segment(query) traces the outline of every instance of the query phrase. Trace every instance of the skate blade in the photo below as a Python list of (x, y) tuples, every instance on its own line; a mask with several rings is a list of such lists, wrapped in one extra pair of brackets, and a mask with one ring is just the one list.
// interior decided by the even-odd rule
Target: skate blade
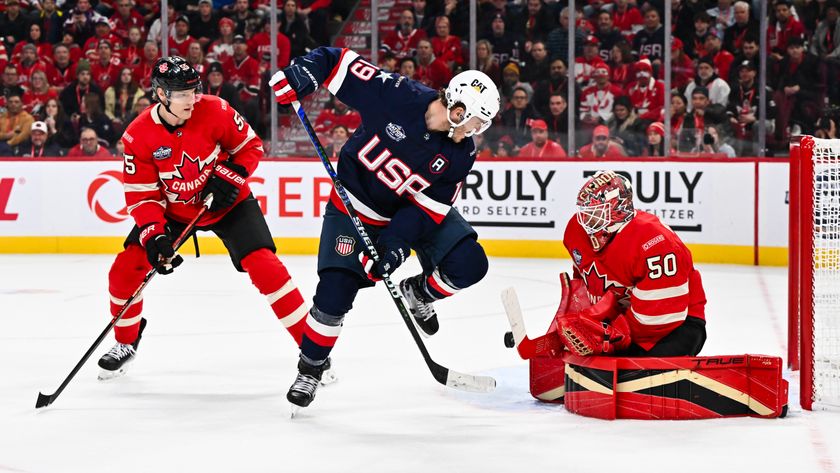
[(121, 377), (125, 375), (127, 371), (127, 366), (124, 366), (119, 369), (113, 371), (102, 369), (101, 368), (97, 378), (100, 381), (107, 381), (115, 379)]
[(302, 407), (292, 403), (289, 403), (290, 409), (290, 419), (295, 419), (303, 408)]

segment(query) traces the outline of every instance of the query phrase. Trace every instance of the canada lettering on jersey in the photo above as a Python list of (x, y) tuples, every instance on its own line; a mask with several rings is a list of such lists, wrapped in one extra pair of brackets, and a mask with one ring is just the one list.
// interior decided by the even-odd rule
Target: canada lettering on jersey
[(203, 161), (197, 157), (190, 157), (185, 150), (180, 163), (175, 165), (175, 170), (171, 172), (161, 172), (160, 177), (170, 201), (187, 204), (197, 203), (199, 199), (199, 195), (200, 191), (212, 172), (213, 168), (210, 164), (215, 160), (215, 156), (209, 160)]

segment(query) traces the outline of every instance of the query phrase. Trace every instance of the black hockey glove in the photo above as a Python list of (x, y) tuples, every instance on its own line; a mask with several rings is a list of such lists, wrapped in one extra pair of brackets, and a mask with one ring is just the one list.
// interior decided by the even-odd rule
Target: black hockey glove
[(216, 164), (213, 172), (202, 192), (202, 199), (206, 198), (208, 194), (213, 193), (213, 199), (209, 211), (213, 212), (225, 209), (233, 205), (239, 196), (241, 189), (245, 187), (248, 173), (244, 166), (228, 161), (224, 161)]
[(154, 223), (144, 227), (141, 232), (139, 238), (141, 245), (146, 249), (148, 262), (161, 274), (170, 274), (183, 262), (183, 258), (175, 253), (173, 246), (173, 241), (166, 231), (164, 223)]
[(366, 273), (368, 278), (374, 282), (382, 280), (385, 274), (391, 275), (407, 258), (410, 254), (410, 246), (404, 241), (397, 238), (389, 238), (384, 241), (380, 238), (376, 246), (380, 261), (376, 262), (364, 252), (360, 253), (359, 258)]

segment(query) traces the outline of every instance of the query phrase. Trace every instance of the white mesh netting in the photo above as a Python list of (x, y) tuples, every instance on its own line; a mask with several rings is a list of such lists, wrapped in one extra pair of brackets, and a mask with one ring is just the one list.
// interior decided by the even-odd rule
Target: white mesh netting
[(813, 252), (814, 263), (813, 274), (813, 331), (814, 335), (813, 352), (813, 370), (814, 402), (827, 406), (840, 407), (840, 140), (826, 140), (816, 139), (813, 154), (814, 171), (813, 180), (814, 187), (813, 226), (814, 243)]

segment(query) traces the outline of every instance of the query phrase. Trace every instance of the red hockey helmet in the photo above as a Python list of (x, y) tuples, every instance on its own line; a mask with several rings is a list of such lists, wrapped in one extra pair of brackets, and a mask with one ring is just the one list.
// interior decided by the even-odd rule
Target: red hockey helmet
[(611, 171), (599, 171), (584, 184), (577, 196), (577, 220), (589, 236), (594, 250), (599, 252), (610, 241), (613, 235), (635, 216), (632, 187), (626, 178)]

